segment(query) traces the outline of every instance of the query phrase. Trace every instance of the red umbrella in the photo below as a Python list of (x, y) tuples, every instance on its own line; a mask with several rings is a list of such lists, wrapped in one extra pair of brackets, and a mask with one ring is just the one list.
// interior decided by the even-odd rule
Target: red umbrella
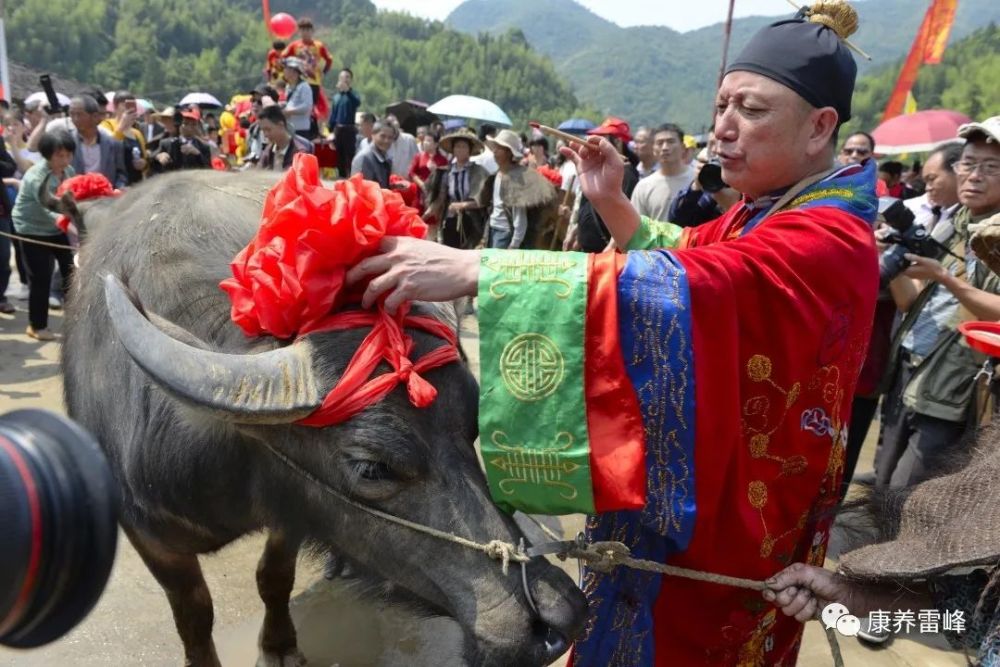
[(897, 116), (883, 123), (872, 133), (876, 142), (876, 154), (895, 154), (930, 151), (942, 144), (956, 139), (959, 126), (972, 121), (969, 117), (959, 112), (947, 110), (926, 110), (910, 114)]

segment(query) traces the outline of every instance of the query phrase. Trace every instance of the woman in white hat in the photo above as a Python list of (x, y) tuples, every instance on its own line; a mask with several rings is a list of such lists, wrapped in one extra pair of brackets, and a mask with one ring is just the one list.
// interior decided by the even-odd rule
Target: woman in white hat
[(287, 100), (284, 104), (284, 111), (290, 127), (299, 135), (307, 139), (312, 140), (315, 134), (312, 128), (311, 119), (313, 107), (313, 93), (308, 83), (304, 80), (305, 64), (301, 59), (292, 57), (285, 59), (284, 77), (288, 84)]
[(498, 166), (498, 172), (486, 182), (483, 195), (489, 198), (482, 202), (490, 212), (484, 241), (489, 248), (514, 249), (531, 247), (534, 235), (531, 230), (537, 231), (540, 226), (539, 216), (545, 208), (553, 204), (557, 197), (556, 189), (535, 170), (519, 166), (523, 151), (521, 138), (512, 130), (502, 130), (493, 138), (487, 138), (487, 144), (492, 152)]

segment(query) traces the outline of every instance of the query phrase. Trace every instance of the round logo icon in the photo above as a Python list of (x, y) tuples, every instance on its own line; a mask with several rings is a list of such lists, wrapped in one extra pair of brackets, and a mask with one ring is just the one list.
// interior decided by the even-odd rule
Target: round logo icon
[(536, 401), (551, 395), (561, 383), (565, 373), (563, 357), (557, 345), (545, 335), (531, 333), (518, 335), (505, 346), (501, 355), (499, 367), (502, 380), (509, 391), (517, 398), (524, 401)]
[(821, 618), (826, 629), (832, 629), (836, 628), (838, 620), (842, 617), (849, 615), (847, 607), (840, 603), (830, 603), (821, 611)]

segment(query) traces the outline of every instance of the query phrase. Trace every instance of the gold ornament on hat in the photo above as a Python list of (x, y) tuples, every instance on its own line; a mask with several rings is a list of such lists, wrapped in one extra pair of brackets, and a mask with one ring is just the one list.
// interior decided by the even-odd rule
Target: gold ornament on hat
[(859, 26), (859, 21), (857, 13), (853, 6), (844, 0), (817, 0), (812, 5), (801, 7), (792, 0), (787, 0), (790, 5), (803, 12), (810, 22), (821, 24), (833, 30), (846, 45), (860, 55), (868, 60), (872, 60), (871, 56), (852, 43), (848, 37), (856, 32)]

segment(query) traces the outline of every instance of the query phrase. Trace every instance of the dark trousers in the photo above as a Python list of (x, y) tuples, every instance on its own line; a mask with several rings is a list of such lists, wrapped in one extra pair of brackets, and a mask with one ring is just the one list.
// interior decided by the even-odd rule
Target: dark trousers
[(20, 281), (22, 285), (28, 285), (28, 277), (27, 266), (24, 258), (23, 245), (19, 240), (11, 239), (15, 259), (15, 263)]
[[(9, 285), (9, 280), (11, 276), (10, 263), (12, 248), (12, 239), (6, 236), (0, 235), (0, 302), (6, 301), (4, 295)], [(13, 229), (11, 219), (7, 217), (0, 217), (0, 232), (9, 233), (13, 233)]]
[(440, 228), (440, 242), (447, 246), (460, 249), (472, 249), (483, 239), (483, 218), (479, 215), (464, 213), (461, 218), (461, 223), (458, 216), (446, 217)]
[(967, 422), (953, 422), (915, 413), (904, 405), (902, 399), (903, 392), (913, 375), (914, 368), (904, 357), (892, 387), (884, 402), (882, 435), (875, 459), (876, 485), (898, 487), (909, 486), (941, 474), (942, 455), (961, 443)]
[[(58, 249), (25, 241), (22, 245), (27, 266), (29, 281), (29, 323), (34, 330), (46, 329), (48, 325), (48, 317), (50, 284), (54, 267), (57, 262), (62, 276), (62, 293), (67, 295), (74, 268), (72, 253), (69, 249)], [(68, 245), (68, 240), (65, 234), (38, 236), (24, 234), (26, 239), (63, 245)]]
[(333, 129), (334, 135), (334, 144), (337, 154), (337, 162), (338, 176), (345, 179), (351, 175), (351, 165), (356, 153), (356, 142), (358, 131), (356, 125), (338, 125)]
[(872, 422), (877, 411), (879, 401), (878, 397), (871, 398), (859, 396), (855, 396), (852, 402), (852, 410), (848, 433), (845, 464), (840, 494), (841, 500), (845, 497), (856, 468), (857, 463)]

